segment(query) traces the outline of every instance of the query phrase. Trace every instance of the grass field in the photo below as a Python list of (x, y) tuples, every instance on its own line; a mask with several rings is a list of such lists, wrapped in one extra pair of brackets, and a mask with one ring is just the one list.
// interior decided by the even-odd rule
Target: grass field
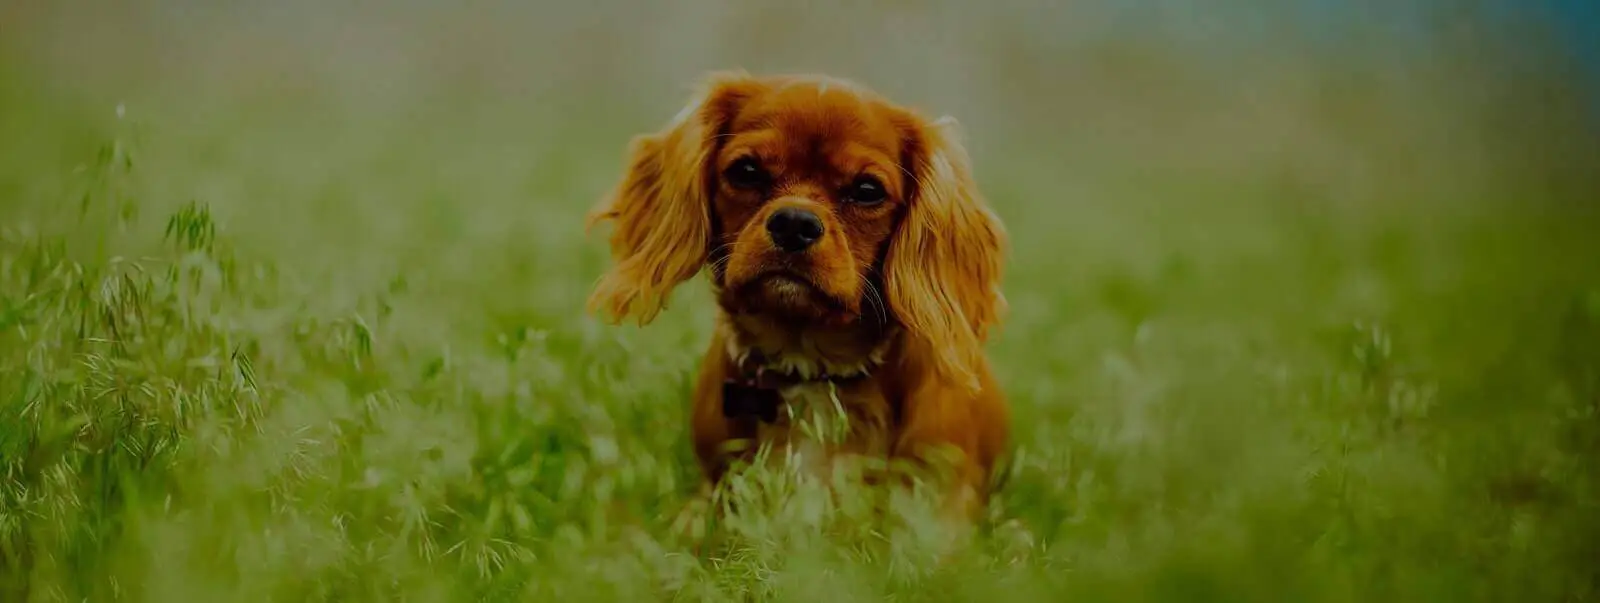
[[(519, 118), (515, 102), (418, 101), (343, 111), (314, 97), (187, 99), (184, 91), (167, 87), (118, 107), (119, 97), (45, 83), (51, 79), (15, 60), (0, 74), (0, 601), (948, 600), (1186, 601), (1585, 601), (1600, 598), (1600, 219), (1596, 218), (1592, 156), (1563, 155), (1538, 130), (1487, 127), (1468, 131), (1470, 114), (1339, 117), (1366, 171), (1340, 171), (1305, 137), (1263, 147), (1164, 121), (1159, 130), (1188, 145), (1158, 155), (1151, 147), (1053, 148), (1049, 138), (973, 132), (980, 180), (1007, 221), (1015, 247), (1005, 284), (1013, 311), (991, 351), (1015, 409), (1016, 471), (997, 501), (980, 546), (967, 556), (936, 564), (912, 531), (881, 532), (847, 514), (811, 524), (795, 508), (769, 508), (728, 525), (735, 537), (697, 553), (668, 526), (698, 480), (685, 440), (685, 397), (711, 317), (702, 281), (678, 291), (669, 312), (648, 329), (602, 326), (581, 311), (605, 260), (600, 238), (583, 236), (581, 217), (619, 170), (625, 138), (664, 119), (682, 100), (644, 98), (634, 110)], [(1137, 110), (1123, 108), (1105, 138), (1127, 139)], [(1173, 157), (1254, 160), (1200, 170)]]

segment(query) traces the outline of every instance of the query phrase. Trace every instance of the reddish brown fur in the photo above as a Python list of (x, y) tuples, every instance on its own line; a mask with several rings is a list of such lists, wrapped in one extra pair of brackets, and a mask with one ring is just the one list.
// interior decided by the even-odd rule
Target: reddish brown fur
[[(869, 376), (841, 385), (837, 396), (854, 420), (847, 441), (829, 445), (825, 454), (866, 454), (923, 460), (939, 446), (960, 452), (949, 508), (970, 518), (987, 500), (987, 486), (1008, 438), (1008, 409), (981, 347), (1006, 307), (999, 289), (1006, 234), (974, 184), (964, 150), (951, 137), (949, 120), (930, 121), (857, 86), (831, 78), (788, 76), (758, 78), (741, 73), (712, 74), (694, 101), (663, 130), (634, 140), (628, 170), (614, 194), (597, 209), (591, 220), (617, 223), (611, 242), (616, 265), (597, 285), (590, 306), (614, 320), (637, 315), (642, 325), (658, 314), (672, 288), (709, 265), (719, 310), (719, 323), (704, 357), (694, 397), (691, 430), (696, 452), (709, 479), (715, 483), (728, 466), (727, 445), (738, 440), (789, 441), (788, 427), (760, 428), (751, 420), (729, 420), (721, 413), (721, 384), (736, 368), (737, 357), (754, 350), (788, 368), (842, 374), (865, 370)], [(826, 234), (800, 256), (777, 252), (764, 225), (773, 211), (801, 206), (820, 216)], [(770, 186), (757, 190), (733, 186), (722, 174), (741, 157), (754, 157), (770, 176)], [(839, 192), (864, 173), (881, 181), (888, 198), (876, 206), (847, 202)]]

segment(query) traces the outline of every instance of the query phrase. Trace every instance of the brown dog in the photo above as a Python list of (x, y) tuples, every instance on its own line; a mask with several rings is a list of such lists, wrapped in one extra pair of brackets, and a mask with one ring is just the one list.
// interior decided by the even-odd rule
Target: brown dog
[[(982, 347), (1006, 307), (999, 287), (1006, 244), (1004, 228), (975, 186), (964, 149), (951, 136), (952, 119), (930, 121), (848, 81), (812, 76), (755, 77), (740, 72), (710, 75), (697, 97), (661, 131), (634, 139), (627, 171), (615, 191), (591, 216), (590, 222), (615, 221), (611, 245), (615, 266), (596, 285), (589, 304), (615, 322), (634, 315), (642, 326), (658, 315), (673, 287), (708, 267), (718, 306), (716, 330), (705, 354), (692, 404), (692, 438), (701, 466), (712, 485), (721, 479), (735, 458), (749, 459), (759, 446), (825, 474), (843, 454), (927, 462), (939, 448), (958, 452), (943, 506), (965, 524), (987, 504), (991, 479), (1008, 440), (1008, 409)], [(828, 411), (846, 418), (831, 438), (801, 424)]]

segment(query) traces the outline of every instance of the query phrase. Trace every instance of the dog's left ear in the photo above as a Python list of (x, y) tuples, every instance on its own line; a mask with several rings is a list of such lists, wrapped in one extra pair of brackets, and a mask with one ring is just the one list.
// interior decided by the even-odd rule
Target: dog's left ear
[(755, 93), (758, 83), (744, 72), (714, 72), (705, 78), (698, 93), (661, 131), (636, 137), (631, 144), (626, 172), (611, 194), (588, 215), (588, 227), (610, 220), (617, 225), (609, 241), (614, 267), (600, 279), (589, 297), (588, 307), (614, 323), (635, 315), (641, 325), (649, 323), (663, 308), (674, 286), (696, 275), (706, 262), (711, 235), (709, 162), (716, 149), (718, 139), (744, 102)]
[(914, 115), (906, 118), (904, 165), (912, 177), (908, 207), (890, 243), (885, 262), (885, 277), (889, 302), (901, 324), (935, 356), (937, 373), (954, 384), (978, 388), (977, 371), (989, 331), (1003, 316), (1007, 303), (999, 288), (1007, 245), (1007, 232), (976, 186), (967, 152), (957, 139), (959, 125), (950, 117), (928, 122)]

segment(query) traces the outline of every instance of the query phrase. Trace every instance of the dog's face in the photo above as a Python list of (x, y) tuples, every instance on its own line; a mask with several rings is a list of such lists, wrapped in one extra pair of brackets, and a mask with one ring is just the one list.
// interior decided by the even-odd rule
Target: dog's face
[(724, 310), (804, 326), (848, 326), (870, 312), (894, 321), (932, 350), (941, 374), (974, 386), (972, 368), (988, 330), (1005, 307), (998, 288), (1005, 234), (974, 185), (964, 150), (949, 135), (950, 120), (930, 121), (853, 84), (828, 78), (714, 74), (692, 102), (660, 132), (635, 138), (626, 175), (590, 219), (615, 221), (617, 228), (610, 241), (617, 266), (598, 283), (590, 302), (614, 318), (636, 315), (646, 323), (661, 310), (672, 287), (710, 265)]
[(902, 161), (908, 117), (890, 107), (844, 86), (823, 86), (810, 82), (779, 84), (744, 101), (727, 125), (711, 162), (711, 207), (715, 224), (711, 254), (713, 277), (722, 285), (719, 302), (731, 312), (757, 315), (793, 322), (845, 324), (861, 319), (863, 309), (886, 314), (878, 288), (882, 286), (879, 264), (904, 208), (904, 196), (911, 184)]

